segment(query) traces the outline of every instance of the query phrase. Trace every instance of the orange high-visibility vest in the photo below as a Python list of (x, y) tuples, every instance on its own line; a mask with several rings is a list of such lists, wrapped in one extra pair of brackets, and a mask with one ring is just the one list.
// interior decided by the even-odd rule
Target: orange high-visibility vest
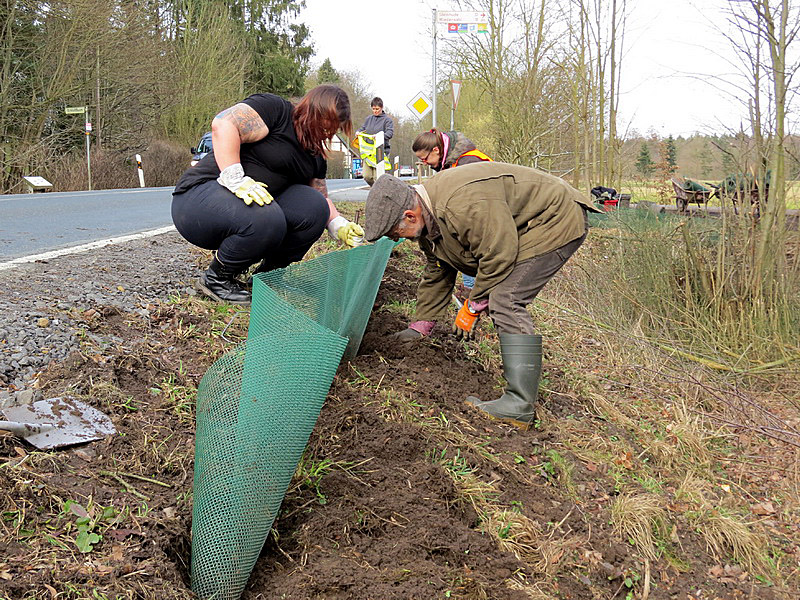
[(494, 161), (489, 156), (479, 150), (475, 149), (475, 150), (468, 151), (459, 156), (454, 163), (453, 167), (457, 166), (460, 160), (465, 157), (470, 156), (474, 156), (478, 158), (483, 161)]

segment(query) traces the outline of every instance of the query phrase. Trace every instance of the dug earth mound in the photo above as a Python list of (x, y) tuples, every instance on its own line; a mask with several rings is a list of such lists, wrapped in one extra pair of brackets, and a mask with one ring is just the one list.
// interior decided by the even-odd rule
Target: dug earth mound
[[(546, 333), (542, 401), (536, 426), (527, 432), (486, 419), (463, 402), (467, 395), (494, 398), (502, 388), (496, 336), (487, 322), (482, 325), (481, 340), (471, 345), (455, 340), (446, 328), (416, 346), (393, 345), (386, 336), (407, 326), (423, 259), (411, 243), (399, 245), (389, 263), (358, 355), (339, 369), (308, 446), (244, 594), (244, 599), (266, 598), (348, 600), (430, 598), (493, 599), (681, 599), (792, 598), (794, 580), (781, 578), (765, 559), (779, 549), (787, 566), (797, 551), (798, 531), (789, 514), (769, 513), (769, 523), (721, 531), (716, 548), (704, 532), (716, 518), (736, 516), (722, 490), (682, 462), (681, 438), (668, 435), (665, 422), (680, 421), (679, 410), (662, 402), (657, 389), (644, 394), (622, 381), (610, 382), (608, 369), (597, 375), (603, 344), (578, 325)], [(9, 435), (0, 435), (0, 597), (11, 599), (78, 598), (184, 599), (190, 597), (189, 578), (195, 392), (207, 367), (246, 335), (248, 312), (196, 298), (189, 290), (206, 257), (169, 238), (127, 247), (124, 254), (131, 265), (163, 251), (175, 264), (171, 273), (137, 271), (136, 298), (118, 290), (131, 288), (121, 266), (107, 292), (70, 302), (54, 278), (46, 279), (41, 271), (78, 274), (85, 257), (63, 257), (38, 268), (39, 276), (7, 283), (27, 293), (58, 298), (37, 307), (42, 317), (69, 324), (71, 353), (26, 380), (44, 398), (68, 393), (110, 414), (119, 433), (101, 442), (62, 451), (36, 452)], [(659, 425), (660, 447), (647, 443), (631, 406), (649, 427)], [(768, 484), (760, 479), (742, 483), (754, 497)], [(566, 281), (585, 266), (577, 259), (562, 275)], [(724, 537), (727, 531), (757, 538), (749, 544)], [(722, 469), (712, 455), (704, 455), (708, 472)], [(29, 288), (33, 280), (49, 282), (38, 291)], [(334, 249), (322, 241), (311, 254)]]

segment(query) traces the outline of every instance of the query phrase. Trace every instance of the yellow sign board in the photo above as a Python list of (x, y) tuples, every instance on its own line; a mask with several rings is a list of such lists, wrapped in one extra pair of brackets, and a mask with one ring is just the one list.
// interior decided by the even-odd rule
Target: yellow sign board
[(406, 105), (412, 113), (419, 119), (421, 119), (429, 113), (432, 109), (432, 104), (429, 98), (424, 93), (420, 92)]

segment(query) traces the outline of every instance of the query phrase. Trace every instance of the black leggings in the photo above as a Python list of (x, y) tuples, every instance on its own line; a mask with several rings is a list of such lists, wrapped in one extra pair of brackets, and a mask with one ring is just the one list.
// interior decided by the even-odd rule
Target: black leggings
[(198, 185), (182, 193), (173, 195), (172, 218), (179, 233), (189, 242), (204, 249), (217, 250), (217, 257), (223, 264), (235, 270), (243, 271), (256, 262), (264, 260), (260, 270), (281, 268), (300, 260), (323, 232), (329, 219), (329, 205), (321, 193), (307, 185), (292, 185), (265, 207), (254, 203), (248, 206), (214, 179)]

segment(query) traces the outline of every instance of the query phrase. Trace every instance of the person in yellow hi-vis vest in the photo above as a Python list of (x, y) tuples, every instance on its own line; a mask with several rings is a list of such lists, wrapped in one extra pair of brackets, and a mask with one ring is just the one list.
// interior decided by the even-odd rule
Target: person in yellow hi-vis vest
[(378, 177), (384, 173), (389, 171), (391, 167), (387, 156), (383, 155), (382, 145), (383, 133), (379, 132), (376, 134), (367, 134), (363, 132), (358, 132), (353, 142), (353, 146), (358, 150), (362, 163), (362, 174), (367, 184), (371, 186)]
[[(389, 159), (390, 146), (394, 131), (394, 123), (392, 118), (385, 113), (383, 101), (380, 97), (374, 97), (371, 102), (371, 114), (365, 119), (364, 123), (355, 133), (360, 134), (366, 134), (366, 140), (364, 135), (359, 135), (360, 154), (363, 161), (362, 165), (364, 181), (371, 186), (379, 175), (378, 164), (383, 161), (383, 171), (388, 171), (391, 167)], [(383, 133), (382, 150), (377, 152), (374, 135), (379, 133)], [(380, 141), (377, 145), (381, 145)]]
[[(477, 149), (474, 143), (462, 133), (457, 131), (441, 132), (434, 128), (417, 136), (412, 145), (412, 150), (419, 159), (437, 172), (453, 167), (485, 161), (490, 162), (494, 159)], [(462, 273), (462, 284), (457, 291), (458, 298), (462, 300), (467, 297), (475, 282), (475, 278)]]

